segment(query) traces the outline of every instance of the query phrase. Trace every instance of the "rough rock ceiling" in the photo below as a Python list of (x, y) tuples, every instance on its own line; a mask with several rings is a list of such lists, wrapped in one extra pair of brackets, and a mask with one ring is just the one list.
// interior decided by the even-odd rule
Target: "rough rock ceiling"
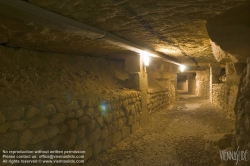
[(245, 63), (250, 54), (250, 46), (249, 48), (250, 40), (250, 0), (247, 3), (231, 9), (227, 11), (220, 15), (216, 16), (211, 19), (207, 20), (207, 31), (212, 41), (212, 48), (215, 56), (218, 61), (224, 61), (241, 62)]
[(96, 40), (92, 40), (87, 38), (83, 38), (82, 36), (76, 36), (69, 33), (63, 32), (38, 25), (28, 22), (24, 22), (4, 15), (0, 15), (0, 43), (5, 46), (17, 48), (23, 48), (41, 51), (62, 53), (71, 54), (99, 55), (104, 55), (120, 53), (124, 53), (128, 52), (128, 51), (116, 46)]
[[(134, 43), (163, 53), (176, 58), (180, 61), (187, 61), (200, 64), (207, 62), (215, 62), (215, 58), (212, 54), (209, 38), (206, 29), (206, 20), (241, 4), (246, 0), (152, 0), (103, 0), (99, 1), (87, 0), (24, 0), (27, 2), (45, 9), (73, 19), (78, 21), (101, 29), (116, 35)], [(93, 40), (58, 31), (30, 23), (17, 20), (0, 14), (0, 43), (6, 46), (13, 47), (21, 47), (40, 51), (61, 52), (71, 54), (115, 55), (124, 54), (131, 54), (132, 52), (97, 40)]]

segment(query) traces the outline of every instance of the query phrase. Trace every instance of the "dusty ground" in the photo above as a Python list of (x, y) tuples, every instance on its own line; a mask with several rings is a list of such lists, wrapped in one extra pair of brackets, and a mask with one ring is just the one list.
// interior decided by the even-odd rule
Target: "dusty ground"
[(234, 120), (226, 119), (224, 113), (219, 111), (218, 109), (210, 104), (208, 100), (200, 99), (196, 97), (180, 96), (180, 100), (176, 102), (172, 109), (159, 111), (153, 115), (151, 123), (144, 127), (139, 129), (138, 132), (125, 139), (112, 148), (103, 153), (97, 157), (90, 160), (85, 163), (84, 166), (111, 166), (115, 165), (130, 166), (215, 166), (219, 163), (213, 163), (212, 157), (204, 150), (204, 135), (229, 132), (233, 129)]

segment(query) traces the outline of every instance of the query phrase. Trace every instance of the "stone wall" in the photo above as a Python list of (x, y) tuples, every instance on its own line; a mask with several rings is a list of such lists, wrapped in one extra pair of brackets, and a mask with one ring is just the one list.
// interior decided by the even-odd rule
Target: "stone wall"
[(59, 98), (66, 99), (79, 98), (82, 96), (105, 94), (126, 90), (123, 88), (128, 88), (126, 81), (129, 79), (129, 74), (125, 70), (124, 61), (107, 60), (103, 58), (97, 57), (48, 53), (23, 49), (13, 49), (0, 46), (0, 105), (15, 105), (18, 103), (27, 103), (36, 101), (40, 102)]
[(188, 91), (188, 81), (187, 80), (184, 82), (177, 82), (177, 89), (179, 90)]
[[(250, 77), (249, 38), (249, 13), (250, 1), (248, 0), (246, 3), (235, 8), (229, 10), (208, 20), (207, 21), (207, 31), (212, 41), (212, 49), (215, 56), (218, 61), (223, 62), (223, 60), (230, 61), (226, 63), (226, 79), (225, 83), (229, 86), (227, 96), (227, 103), (229, 103), (231, 109), (235, 104), (234, 110), (235, 116), (235, 125), (234, 138), (231, 144), (234, 147), (227, 148), (227, 149), (239, 152), (242, 151), (247, 151), (248, 158), (247, 159), (248, 161), (231, 161), (224, 162), (219, 166), (233, 165), (246, 166), (250, 165), (250, 158), (249, 154), (250, 146), (250, 103), (250, 85), (249, 83)], [(247, 30), (242, 30), (242, 28), (247, 28)], [(247, 58), (247, 68), (245, 64)], [(241, 70), (245, 67), (243, 72)], [(243, 157), (240, 155), (241, 159)]]
[(235, 106), (236, 121), (236, 125), (235, 138), (233, 143), (233, 147), (236, 151), (239, 146), (239, 151), (243, 150), (247, 150), (248, 152), (248, 161), (242, 161), (238, 163), (241, 165), (250, 165), (250, 157), (249, 153), (250, 149), (250, 103), (250, 56), (247, 61), (247, 67), (245, 68), (241, 78), (238, 94), (237, 100), (237, 104)]
[[(136, 131), (140, 125), (147, 124), (149, 119), (149, 114), (165, 107), (175, 98), (175, 88), (174, 81), (170, 79), (162, 79), (158, 80), (154, 79), (157, 89), (147, 91), (147, 86), (142, 86), (140, 82), (147, 83), (147, 77), (141, 81), (136, 78), (132, 79), (137, 82), (138, 86), (141, 91), (131, 88), (129, 85), (130, 74), (125, 70), (125, 61), (108, 60), (103, 58), (73, 55), (69, 55), (40, 52), (22, 49), (12, 49), (0, 46), (0, 149), (5, 150), (86, 150), (85, 161), (90, 158), (109, 148)], [(149, 109), (147, 109), (147, 97), (149, 97)]]
[[(230, 62), (226, 64), (226, 70), (225, 83), (213, 84), (213, 98), (212, 102), (219, 107), (227, 112), (227, 113), (231, 118), (235, 118), (235, 126), (234, 137), (227, 140), (228, 145), (224, 149), (232, 151), (248, 151), (249, 153), (250, 148), (249, 143), (250, 145), (250, 128), (249, 121), (250, 117), (249, 112), (250, 90), (249, 92), (250, 86), (249, 87), (250, 73), (250, 58), (249, 58), (247, 67), (244, 70), (243, 74), (240, 72), (242, 67), (246, 65), (244, 64), (239, 65)], [(250, 158), (248, 155), (248, 161), (239, 161), (237, 165), (234, 160), (222, 161), (220, 166), (229, 165), (236, 165), (245, 166), (250, 165)], [(240, 84), (239, 82), (239, 78), (241, 74)], [(237, 87), (239, 83), (239, 88)], [(238, 97), (237, 95), (238, 92)]]
[(214, 84), (212, 86), (212, 103), (218, 106), (226, 112), (229, 117), (233, 118), (235, 117), (234, 108), (236, 103), (236, 99), (238, 91), (239, 82), (240, 78), (240, 72), (236, 72), (241, 70), (242, 66), (245, 66), (245, 64), (241, 64), (240, 67), (235, 63), (227, 62), (226, 65), (226, 75), (222, 76), (224, 81), (224, 83)]
[(149, 113), (150, 114), (151, 114), (160, 110), (165, 109), (166, 109), (168, 105), (172, 103), (175, 99), (175, 89), (174, 85), (173, 85), (161, 90), (153, 89), (148, 90), (147, 95), (147, 106)]
[(201, 97), (208, 98), (209, 96), (208, 92), (209, 88), (208, 83), (207, 81), (197, 81), (196, 84), (196, 95)]
[(225, 111), (227, 113), (228, 117), (234, 118), (235, 116), (234, 112), (234, 108), (236, 101), (237, 94), (238, 88), (236, 85), (232, 86), (229, 85), (225, 83), (222, 83), (218, 84), (213, 84), (212, 87), (212, 103), (217, 106), (221, 109)]
[(91, 157), (96, 155), (108, 148), (114, 145), (122, 139), (125, 138), (138, 129), (140, 120), (141, 104), (141, 96), (140, 92), (132, 91), (123, 94), (96, 98), (95, 97), (78, 99), (67, 103), (56, 101), (48, 103), (42, 103), (35, 105), (1, 107), (0, 116), (0, 149), (5, 150), (33, 150), (65, 150), (69, 149), (86, 151), (85, 161)]
[(235, 118), (234, 108), (237, 100), (238, 86), (239, 85), (234, 85), (232, 86), (228, 86), (227, 90), (226, 88), (227, 92), (226, 111), (229, 117), (234, 118)]
[(244, 63), (235, 63), (229, 62), (227, 63), (226, 64), (226, 82), (225, 82), (228, 87), (227, 90), (227, 95), (226, 100), (227, 98), (226, 105), (226, 110), (228, 114), (230, 117), (234, 117), (235, 116), (234, 109), (236, 103), (238, 91), (239, 84), (240, 82), (240, 78), (244, 68), (247, 65)]
[(139, 126), (139, 122), (141, 107), (141, 92), (126, 88), (127, 79), (129, 79), (129, 75), (125, 70), (125, 66), (123, 61), (107, 60), (103, 58), (73, 55), (69, 55), (49, 53), (20, 49), (17, 50), (0, 46), (0, 149), (5, 150), (27, 150), (31, 149), (38, 150), (65, 150), (74, 149), (86, 150), (85, 160), (112, 146), (136, 130)]
[(204, 98), (208, 98), (209, 96), (209, 86), (208, 71), (198, 71), (196, 74), (196, 95)]
[(188, 74), (188, 90), (189, 94), (195, 94), (196, 92), (196, 78), (194, 73), (190, 73), (192, 74)]
[(221, 83), (219, 84), (213, 84), (212, 87), (212, 103), (217, 106), (221, 109), (225, 110), (226, 108), (227, 92), (227, 87), (225, 83)]

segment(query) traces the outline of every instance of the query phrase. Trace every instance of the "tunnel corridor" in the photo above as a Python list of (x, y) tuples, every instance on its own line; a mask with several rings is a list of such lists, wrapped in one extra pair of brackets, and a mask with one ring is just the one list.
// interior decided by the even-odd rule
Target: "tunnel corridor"
[(215, 166), (250, 166), (250, 21), (250, 0), (98, 0), (0, 0), (0, 166), (65, 166)]
[(222, 112), (216, 107), (210, 104), (209, 100), (198, 97), (188, 94), (185, 92), (180, 92), (181, 94), (176, 102), (172, 105), (154, 114), (149, 124), (140, 129), (135, 133), (126, 138), (110, 149), (96, 157), (86, 162), (86, 166), (100, 166), (105, 165), (110, 166), (114, 165), (153, 166), (151, 165), (160, 166), (183, 166), (200, 165), (204, 166), (219, 165), (219, 155), (217, 158), (205, 150), (206, 136), (211, 135), (225, 133), (230, 133), (234, 126), (234, 122), (232, 119), (226, 118), (226, 114)]

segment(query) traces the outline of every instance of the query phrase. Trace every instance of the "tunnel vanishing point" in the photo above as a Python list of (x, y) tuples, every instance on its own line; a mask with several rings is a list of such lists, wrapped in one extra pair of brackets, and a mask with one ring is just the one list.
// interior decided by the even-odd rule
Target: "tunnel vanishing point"
[[(93, 162), (123, 141), (132, 138), (140, 129), (142, 133), (145, 126), (163, 123), (164, 119), (157, 121), (151, 120), (162, 113), (174, 113), (174, 109), (180, 107), (184, 95), (201, 99), (195, 104), (186, 100), (186, 108), (193, 108), (204, 101), (227, 118), (232, 120), (232, 130), (215, 140), (210, 142), (210, 152), (208, 146), (209, 140), (201, 140), (201, 148), (206, 149), (208, 153), (220, 158), (216, 164), (222, 166), (236, 165), (245, 166), (250, 166), (250, 158), (248, 154), (243, 161), (231, 160), (223, 161), (223, 152), (247, 152), (250, 148), (250, 0), (177, 0), (173, 1), (159, 0), (99, 0), (65, 0), (61, 1), (51, 0), (0, 0), (0, 144), (1, 156), (0, 165), (75, 165), (84, 165)], [(57, 159), (40, 158), (35, 152), (45, 156), (52, 153), (59, 155), (81, 155), (77, 161), (73, 163), (63, 158)], [(112, 164), (112, 160), (106, 161), (98, 165), (133, 165), (124, 160), (127, 156), (120, 155), (119, 164)], [(163, 162), (153, 165), (169, 165), (167, 159), (161, 158)], [(159, 139), (167, 148), (170, 142)], [(39, 163), (46, 159), (54, 163)], [(203, 165), (192, 164), (187, 162), (179, 165)], [(135, 156), (131, 155), (130, 159), (136, 161)], [(210, 115), (209, 119), (213, 120), (216, 118)], [(143, 161), (147, 164), (147, 155)], [(188, 117), (190, 112), (184, 112)], [(168, 133), (168, 127), (163, 131)], [(189, 158), (191, 163), (193, 159)]]

